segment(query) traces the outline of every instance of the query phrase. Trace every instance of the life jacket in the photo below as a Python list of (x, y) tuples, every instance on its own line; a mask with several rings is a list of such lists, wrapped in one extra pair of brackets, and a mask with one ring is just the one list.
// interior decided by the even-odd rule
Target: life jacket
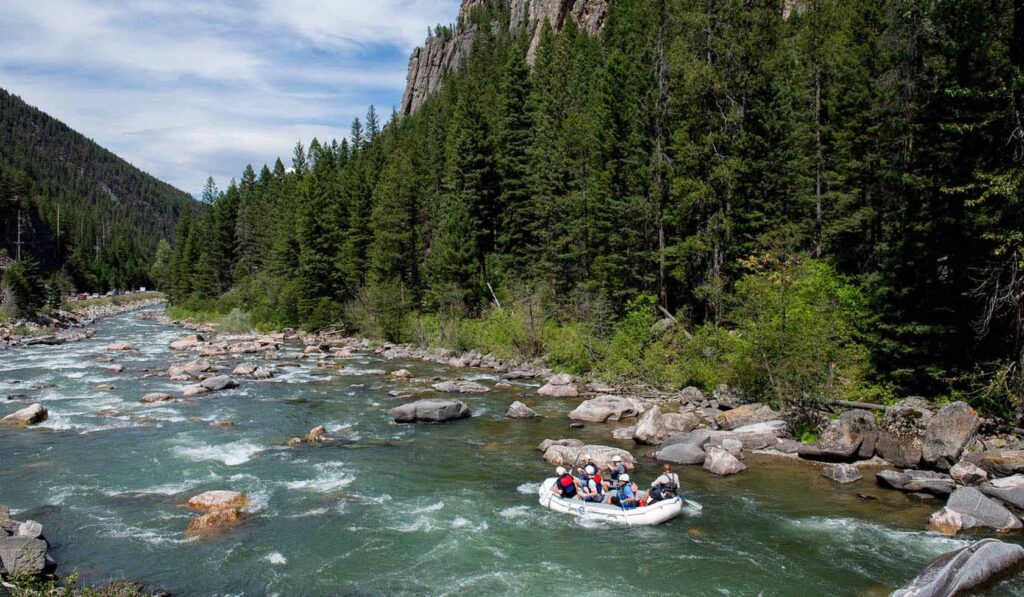
[(592, 478), (595, 484), (597, 492), (599, 496), (603, 496), (604, 492), (603, 479), (599, 474), (595, 474)]
[(610, 470), (610, 476), (612, 481), (617, 481), (620, 475), (626, 472), (625, 467), (620, 464)]
[(569, 474), (565, 474), (557, 479), (556, 483), (561, 493), (562, 497), (569, 498), (576, 496), (576, 488), (573, 477)]
[(671, 494), (674, 496), (678, 493), (679, 487), (678, 480), (678, 476), (674, 473), (670, 473), (668, 476), (669, 482), (661, 485), (661, 489), (663, 494)]
[(631, 482), (621, 486), (618, 490), (618, 497), (620, 505), (624, 509), (630, 509), (638, 507), (636, 501), (625, 502), (625, 500), (629, 498), (635, 498), (636, 495), (631, 486)]

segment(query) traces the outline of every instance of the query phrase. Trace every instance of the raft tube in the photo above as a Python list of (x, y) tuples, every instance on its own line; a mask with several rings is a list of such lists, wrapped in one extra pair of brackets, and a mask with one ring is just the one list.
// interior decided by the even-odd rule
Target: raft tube
[(542, 482), (538, 491), (539, 501), (541, 505), (557, 512), (574, 515), (590, 521), (606, 521), (631, 526), (644, 526), (660, 524), (680, 514), (685, 504), (683, 499), (679, 497), (660, 501), (648, 506), (626, 510), (611, 504), (603, 504), (563, 498), (550, 491), (556, 480), (553, 476)]

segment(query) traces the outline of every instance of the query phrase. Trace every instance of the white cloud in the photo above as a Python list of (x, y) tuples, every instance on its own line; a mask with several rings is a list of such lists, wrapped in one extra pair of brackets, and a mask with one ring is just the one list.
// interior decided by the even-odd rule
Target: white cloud
[(258, 4), (188, 0), (34, 0), (30, 2), (0, 2), (0, 85), (149, 172), (190, 192), (199, 191), (207, 175), (214, 175), (223, 186), (250, 162), (257, 168), (279, 156), (288, 163), (295, 142), (344, 136), (353, 117), (362, 115), (371, 102), (385, 115), (399, 102), (405, 76), (405, 59), (412, 46), (423, 41), (429, 26), (454, 20), (460, 0), (363, 1), (261, 0)]

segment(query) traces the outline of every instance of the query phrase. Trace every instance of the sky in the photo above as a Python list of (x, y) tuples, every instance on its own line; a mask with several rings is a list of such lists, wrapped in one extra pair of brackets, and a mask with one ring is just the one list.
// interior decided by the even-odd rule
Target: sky
[(429, 26), (455, 21), (460, 0), (0, 0), (0, 86), (58, 119), (142, 169), (190, 193), (198, 194), (209, 175), (223, 188), (251, 162), (256, 169), (280, 156), (288, 166), (295, 143), (346, 137), (353, 118), (363, 117), (372, 103), (384, 119), (400, 104), (409, 52), (425, 40)]

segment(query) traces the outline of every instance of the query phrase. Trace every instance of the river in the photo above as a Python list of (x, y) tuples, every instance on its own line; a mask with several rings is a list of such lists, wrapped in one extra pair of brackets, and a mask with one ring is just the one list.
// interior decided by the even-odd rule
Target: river
[[(628, 529), (587, 523), (540, 508), (536, 498), (537, 483), (551, 472), (535, 448), (542, 439), (571, 436), (617, 446), (602, 424), (569, 431), (565, 414), (579, 401), (537, 398), (533, 382), (462, 399), (473, 408), (474, 418), (442, 425), (397, 425), (388, 417), (389, 390), (425, 386), (372, 372), (406, 367), (419, 378), (466, 375), (492, 386), (497, 376), (485, 371), (455, 370), (431, 363), (386, 361), (369, 355), (345, 361), (344, 370), (316, 369), (312, 359), (268, 382), (243, 381), (240, 387), (192, 400), (145, 406), (137, 400), (150, 391), (178, 394), (185, 384), (143, 374), (166, 370), (172, 354), (167, 345), (184, 331), (126, 314), (97, 323), (95, 337), (78, 343), (0, 352), (0, 397), (24, 392), (50, 409), (49, 421), (27, 430), (0, 428), (0, 503), (11, 505), (15, 518), (41, 521), (62, 575), (76, 570), (85, 583), (125, 576), (181, 595), (492, 594), (543, 595), (883, 595), (912, 578), (927, 561), (966, 542), (922, 532), (934, 508), (875, 486), (872, 475), (842, 488), (821, 477), (816, 466), (749, 455), (750, 469), (734, 477), (716, 478), (693, 466), (679, 471), (687, 496), (704, 504), (703, 513), (682, 516), (658, 527)], [(182, 506), (189, 497), (210, 488), (244, 491), (253, 501), (247, 521), (237, 529), (201, 540), (186, 541), (185, 529), (192, 514)], [(330, 444), (285, 448), (283, 442), (322, 423), (343, 440)], [(540, 421), (507, 421), (502, 415), (512, 399), (521, 399), (546, 416)], [(1024, 595), (1024, 581), (999, 584), (990, 594)], [(104, 351), (110, 342), (132, 342), (138, 350), (122, 355)], [(635, 478), (651, 481), (656, 464), (645, 460)], [(104, 371), (108, 355), (126, 367), (121, 375)], [(0, 416), (25, 405), (0, 401)], [(113, 391), (95, 391), (97, 384), (113, 384)], [(213, 425), (228, 420), (235, 424), (228, 429)], [(865, 503), (857, 493), (878, 497)]]

